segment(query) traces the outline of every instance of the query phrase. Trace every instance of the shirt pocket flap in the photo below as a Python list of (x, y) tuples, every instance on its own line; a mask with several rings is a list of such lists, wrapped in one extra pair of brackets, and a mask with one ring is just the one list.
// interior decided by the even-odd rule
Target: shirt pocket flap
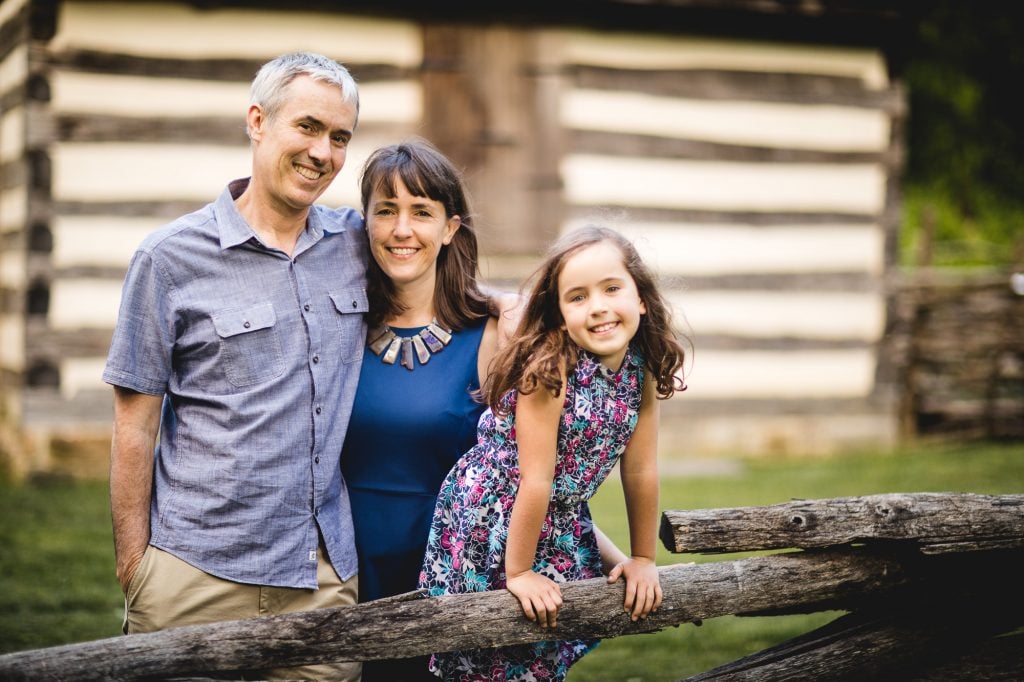
[(276, 316), (272, 303), (262, 303), (245, 308), (220, 311), (211, 315), (212, 321), (218, 335), (222, 338), (227, 338), (242, 334), (272, 327), (276, 322)]
[(329, 293), (331, 298), (337, 311), (342, 314), (357, 313), (366, 313), (368, 310), (368, 298), (365, 288), (350, 288), (335, 292)]

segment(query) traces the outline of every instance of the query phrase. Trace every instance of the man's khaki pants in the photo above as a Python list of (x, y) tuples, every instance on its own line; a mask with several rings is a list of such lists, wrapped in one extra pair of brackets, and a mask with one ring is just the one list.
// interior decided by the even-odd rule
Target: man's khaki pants
[[(357, 576), (342, 582), (325, 557), (322, 547), (318, 550), (318, 590), (290, 588), (266, 587), (237, 583), (212, 576), (153, 546), (149, 546), (127, 590), (124, 630), (126, 634), (146, 633), (181, 626), (252, 618), (356, 604), (357, 598)], [(283, 680), (306, 680), (359, 682), (362, 665), (356, 661), (326, 665), (313, 665), (295, 668), (246, 672), (240, 679)]]

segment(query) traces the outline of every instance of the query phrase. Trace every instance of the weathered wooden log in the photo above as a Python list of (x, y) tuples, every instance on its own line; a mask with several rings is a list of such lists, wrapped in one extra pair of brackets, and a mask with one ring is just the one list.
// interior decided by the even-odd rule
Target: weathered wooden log
[(660, 96), (673, 96), (712, 100), (727, 99), (797, 102), (812, 104), (851, 104), (876, 108), (899, 115), (905, 105), (899, 89), (870, 90), (854, 78), (800, 74), (766, 73), (746, 73), (734, 70), (684, 69), (640, 70), (577, 64), (567, 70), (567, 75), (578, 88), (621, 89)]
[(564, 604), (556, 630), (543, 630), (525, 620), (515, 598), (505, 591), (422, 599), (416, 593), (347, 607), (256, 619), (179, 628), (158, 632), (0, 655), (0, 678), (7, 680), (126, 680), (160, 677), (180, 677), (211, 672), (287, 666), (338, 660), (365, 660), (419, 655), (437, 651), (518, 644), (552, 638), (604, 638), (651, 631), (723, 615), (803, 605), (828, 609), (873, 594), (885, 593), (912, 585), (914, 571), (898, 560), (854, 549), (826, 552), (782, 554), (698, 565), (678, 565), (659, 568), (665, 599), (660, 611), (634, 624), (622, 610), (623, 584), (609, 585), (601, 578), (563, 585)]
[[(93, 50), (69, 48), (57, 51), (50, 49), (42, 62), (68, 71), (95, 72), (106, 74), (131, 75), (161, 78), (165, 77), (248, 83), (262, 65), (262, 60), (238, 58), (207, 58), (203, 59), (173, 58), (167, 55), (155, 56), (144, 56)], [(392, 81), (409, 77), (409, 69), (388, 64), (360, 63), (347, 63), (348, 67), (360, 83), (379, 80)]]
[[(69, 142), (146, 142), (231, 145), (246, 147), (248, 143), (241, 114), (230, 116), (156, 117), (122, 116), (106, 114), (80, 113), (61, 113), (56, 117), (55, 124), (58, 140)], [(367, 129), (360, 121), (360, 134), (386, 134), (398, 137), (412, 133), (411, 127), (399, 123), (367, 121)]]
[(951, 680), (978, 680), (1016, 682), (1024, 679), (1024, 632), (1012, 635), (1000, 636), (983, 642), (965, 655), (930, 666), (926, 666), (906, 679), (910, 682), (947, 682)]
[[(1008, 611), (986, 612), (976, 606), (939, 610), (938, 605), (905, 604), (906, 610), (889, 606), (883, 611), (858, 612), (843, 616), (819, 629), (698, 675), (687, 678), (686, 682), (789, 680), (826, 679), (834, 682), (893, 679), (906, 680), (915, 679), (922, 668), (928, 668), (937, 662), (943, 662), (942, 670), (962, 668), (965, 663), (956, 663), (958, 659), (972, 660), (970, 655), (979, 645), (995, 635), (1009, 631), (1022, 621), (1021, 614)], [(954, 675), (944, 679), (976, 679)], [(997, 665), (1005, 658), (1000, 654)]]
[(911, 493), (799, 501), (769, 506), (705, 510), (672, 510), (663, 512), (660, 537), (669, 551), (715, 553), (764, 550), (768, 549), (825, 547), (876, 540), (905, 540), (924, 554), (1024, 547), (1024, 495), (991, 496), (970, 494)]
[(570, 143), (574, 152), (616, 154), (625, 156), (634, 155), (656, 158), (682, 158), (693, 160), (793, 163), (883, 163), (893, 164), (895, 155), (888, 151), (841, 151), (747, 145), (644, 134), (582, 130), (570, 130)]

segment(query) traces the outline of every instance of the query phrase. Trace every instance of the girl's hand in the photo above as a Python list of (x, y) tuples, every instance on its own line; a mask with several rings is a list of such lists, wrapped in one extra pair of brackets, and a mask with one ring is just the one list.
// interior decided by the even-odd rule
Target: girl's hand
[(635, 622), (639, 619), (645, 618), (651, 613), (657, 611), (662, 602), (663, 596), (657, 569), (654, 560), (642, 557), (634, 557), (617, 564), (608, 575), (608, 583), (615, 583), (621, 575), (626, 579), (626, 588), (624, 604), (624, 611), (631, 614), (631, 620)]
[(557, 583), (545, 576), (530, 570), (507, 578), (507, 588), (519, 601), (527, 619), (538, 622), (542, 628), (552, 628), (556, 626), (557, 615), (562, 603), (561, 591)]

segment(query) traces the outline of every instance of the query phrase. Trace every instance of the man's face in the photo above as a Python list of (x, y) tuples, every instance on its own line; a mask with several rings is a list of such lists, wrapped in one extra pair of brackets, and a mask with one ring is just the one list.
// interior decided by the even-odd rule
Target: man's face
[(302, 212), (312, 206), (334, 179), (343, 166), (356, 120), (356, 109), (343, 101), (341, 90), (337, 86), (301, 75), (288, 84), (281, 106), (272, 118), (267, 118), (258, 106), (250, 107), (248, 118), (250, 136), (254, 145), (253, 186), (263, 193), (261, 197), (283, 212)]

